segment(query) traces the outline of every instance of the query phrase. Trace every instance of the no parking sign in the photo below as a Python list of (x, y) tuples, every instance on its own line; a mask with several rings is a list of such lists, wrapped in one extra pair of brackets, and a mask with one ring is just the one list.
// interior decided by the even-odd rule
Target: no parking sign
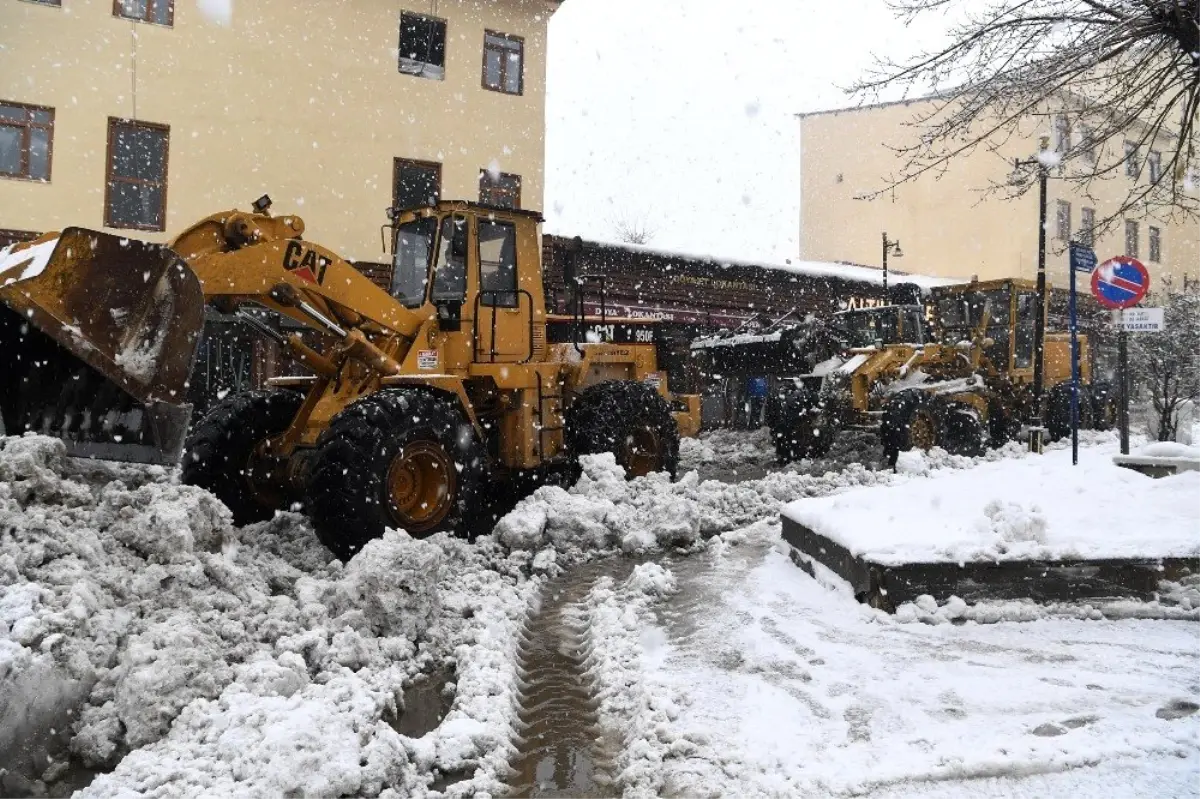
[(1092, 272), (1091, 289), (1094, 296), (1103, 307), (1115, 310), (1135, 306), (1147, 293), (1150, 281), (1149, 273), (1145, 266), (1136, 259), (1128, 256), (1118, 256), (1104, 262)]

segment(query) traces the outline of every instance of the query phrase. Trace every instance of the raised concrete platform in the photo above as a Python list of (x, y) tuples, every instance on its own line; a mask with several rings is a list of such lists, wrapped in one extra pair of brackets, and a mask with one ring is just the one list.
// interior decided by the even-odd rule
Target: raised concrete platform
[(1036, 601), (1070, 601), (1106, 597), (1152, 598), (1162, 580), (1177, 580), (1190, 573), (1200, 573), (1200, 473), (1191, 472), (1157, 480), (1123, 469), (1112, 462), (1113, 447), (1092, 447), (1082, 452), (1079, 467), (1071, 467), (1069, 451), (1002, 460), (962, 470), (931, 471), (918, 454), (905, 453), (899, 466), (912, 475), (898, 484), (855, 489), (833, 496), (798, 500), (782, 510), (782, 537), (793, 547), (793, 561), (810, 571), (817, 562), (848, 582), (859, 600), (888, 611), (925, 593), (944, 603), (954, 595), (966, 601), (1028, 599)]
[(973, 562), (960, 564), (944, 562), (879, 563), (868, 556), (855, 556), (842, 546), (785, 516), (782, 520), (782, 537), (793, 547), (792, 560), (813, 575), (812, 562), (821, 564), (849, 583), (859, 601), (893, 614), (898, 606), (927, 593), (941, 604), (955, 595), (965, 601), (1029, 599), (1040, 602), (1069, 601), (1093, 598), (1131, 597), (1152, 600), (1161, 580), (1177, 580), (1186, 575), (1200, 573), (1200, 557), (1044, 560), (1012, 560), (996, 562)]
[(1113, 455), (1113, 461), (1116, 465), (1133, 470), (1154, 478), (1159, 478), (1177, 474), (1187, 471), (1200, 471), (1200, 448), (1173, 442), (1155, 442), (1144, 447), (1136, 452), (1126, 455)]

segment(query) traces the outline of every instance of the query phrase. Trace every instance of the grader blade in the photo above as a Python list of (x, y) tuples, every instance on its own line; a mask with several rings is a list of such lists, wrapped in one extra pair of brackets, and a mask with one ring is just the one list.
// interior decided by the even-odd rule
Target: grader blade
[(145, 463), (174, 464), (180, 457), (191, 408), (185, 401), (187, 384), (202, 331), (204, 298), (197, 277), (179, 257), (167, 247), (80, 228), (68, 228), (60, 233), (0, 250), (0, 419), (3, 431), (10, 435), (31, 431), (64, 439), (69, 455)]

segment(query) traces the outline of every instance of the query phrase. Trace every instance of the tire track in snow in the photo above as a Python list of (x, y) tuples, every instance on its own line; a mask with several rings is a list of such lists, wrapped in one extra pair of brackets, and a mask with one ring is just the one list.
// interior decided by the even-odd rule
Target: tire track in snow
[(516, 739), (517, 753), (510, 761), (510, 797), (603, 797), (621, 794), (614, 784), (614, 763), (621, 742), (607, 740), (599, 727), (595, 686), (586, 673), (589, 640), (588, 619), (583, 603), (594, 584), (603, 577), (623, 580), (640, 561), (636, 558), (612, 557), (586, 564), (548, 582), (541, 591), (540, 604), (527, 621), (518, 650), (518, 673), (521, 679)]

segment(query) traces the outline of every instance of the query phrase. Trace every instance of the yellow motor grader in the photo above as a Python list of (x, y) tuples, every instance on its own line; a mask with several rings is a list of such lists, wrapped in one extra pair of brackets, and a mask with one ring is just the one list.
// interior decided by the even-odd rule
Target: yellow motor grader
[[(265, 196), (249, 212), (229, 211), (203, 218), (165, 247), (75, 227), (0, 251), (0, 432), (35, 431), (63, 438), (73, 455), (158, 463), (182, 462), (182, 480), (206, 488), (228, 505), (239, 524), (269, 518), (275, 510), (303, 503), (322, 542), (344, 559), (391, 526), (419, 535), (466, 528), (484, 487), (523, 475), (571, 473), (579, 455), (611, 451), (630, 476), (676, 469), (680, 434), (695, 435), (700, 424), (698, 396), (672, 396), (657, 358), (655, 324), (652, 320), (550, 315), (545, 311), (538, 213), (455, 202), (389, 212), (393, 266), (390, 292), (378, 287), (336, 254), (301, 237), (306, 226), (298, 216), (272, 216)], [(271, 380), (271, 389), (226, 397), (188, 431), (187, 382), (200, 338), (206, 302), (274, 339), (311, 374)], [(262, 310), (303, 323), (326, 343), (315, 346), (264, 321)]]
[[(780, 461), (825, 455), (840, 430), (853, 429), (878, 432), (887, 460), (893, 465), (900, 451), (941, 447), (955, 454), (980, 454), (987, 446), (998, 446), (1016, 437), (1024, 424), (1041, 415), (1053, 440), (1070, 433), (1070, 341), (1066, 333), (1046, 333), (1044, 343), (1044, 393), (1040, 407), (1034, 393), (1035, 326), (1039, 318), (1035, 282), (1015, 278), (932, 288), (934, 340), (875, 344), (849, 348), (838, 357), (824, 362), (816, 372), (793, 377), (778, 396), (768, 417)], [(1080, 427), (1103, 428), (1111, 425), (1115, 415), (1111, 389), (1092, 380), (1088, 337), (1080, 334)]]

